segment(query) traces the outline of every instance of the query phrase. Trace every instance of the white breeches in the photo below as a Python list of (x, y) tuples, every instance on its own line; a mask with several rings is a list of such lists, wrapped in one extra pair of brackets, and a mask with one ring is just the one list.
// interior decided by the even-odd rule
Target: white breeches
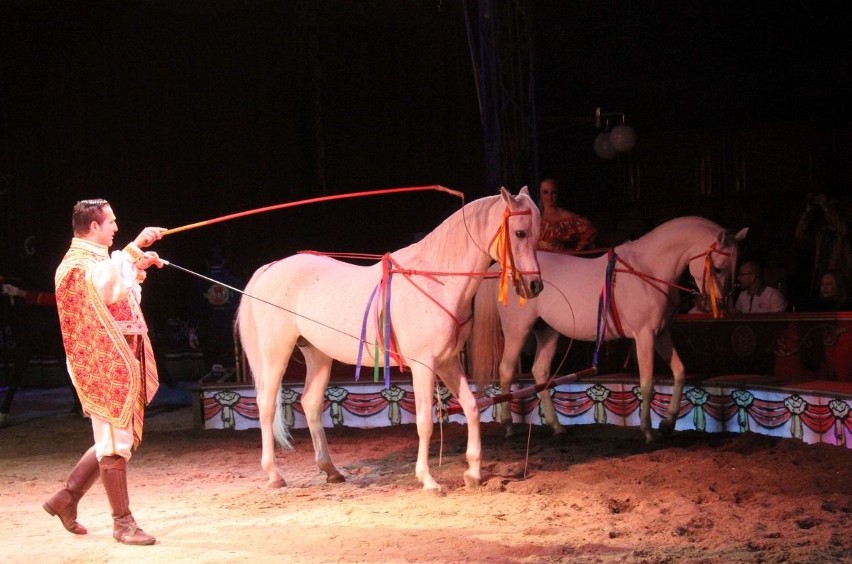
[(96, 415), (90, 415), (95, 443), (97, 459), (100, 461), (103, 456), (117, 455), (129, 461), (131, 457), (131, 451), (133, 444), (133, 434), (132, 425), (122, 428), (114, 426), (106, 420)]

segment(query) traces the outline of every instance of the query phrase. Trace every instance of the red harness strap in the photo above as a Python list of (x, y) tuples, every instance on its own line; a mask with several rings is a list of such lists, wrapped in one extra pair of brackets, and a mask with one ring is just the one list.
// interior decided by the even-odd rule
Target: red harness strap
[[(498, 300), (506, 306), (508, 303), (508, 282), (510, 275), (516, 284), (523, 273), (516, 267), (511, 247), (509, 243), (508, 224), (509, 217), (516, 215), (527, 215), (531, 214), (531, 210), (526, 210), (515, 212), (510, 211), (507, 207), (504, 211), (501, 226), (492, 238), (489, 244), (489, 249), (496, 244), (497, 248), (496, 252), (501, 266), (499, 287), (498, 294)], [(519, 296), (519, 300), (522, 306), (527, 302), (523, 296)]]
[[(470, 277), (489, 277), (493, 274), (486, 272), (454, 273), (430, 272), (402, 269), (388, 253), (382, 257), (382, 278), (378, 286), (379, 294), (375, 312), (377, 343), (376, 356), (380, 346), (385, 352), (385, 374), (386, 384), (389, 377), (389, 366), (392, 359), (401, 369), (405, 369), (405, 360), (399, 350), (390, 320), (390, 304), (392, 274), (402, 274), (413, 286), (434, 303), (452, 319), (455, 325), (454, 338), (457, 345), (460, 336), (461, 328), (472, 319), (472, 313), (465, 319), (460, 321), (450, 310), (439, 302), (412, 279), (413, 275), (425, 275), (437, 282), (438, 277), (446, 275), (455, 276), (462, 275)], [(513, 212), (506, 208), (499, 228), (489, 243), (489, 250), (496, 244), (498, 257), (501, 265), (500, 280), (500, 292), (501, 302), (507, 300), (508, 277), (512, 276), (517, 281), (523, 273), (516, 268), (509, 240), (508, 229), (508, 218), (514, 215), (524, 215), (531, 214), (530, 210)], [(361, 336), (361, 348), (364, 343), (365, 330), (371, 304), (376, 292), (370, 298), (365, 313)], [(361, 367), (361, 350), (359, 350), (356, 372), (356, 379)]]

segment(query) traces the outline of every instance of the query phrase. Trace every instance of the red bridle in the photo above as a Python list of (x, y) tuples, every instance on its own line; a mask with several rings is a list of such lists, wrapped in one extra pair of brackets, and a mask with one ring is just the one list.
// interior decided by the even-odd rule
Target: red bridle
[[(494, 245), (498, 245), (495, 254), (500, 265), (500, 277), (498, 299), (503, 305), (508, 305), (508, 282), (510, 275), (517, 288), (522, 275), (540, 275), (540, 271), (522, 271), (517, 268), (509, 240), (509, 228), (508, 224), (510, 216), (523, 215), (531, 215), (531, 210), (511, 211), (507, 206), (503, 213), (503, 219), (500, 226), (489, 244), (489, 251)], [(527, 300), (519, 294), (519, 300), (522, 306)]]

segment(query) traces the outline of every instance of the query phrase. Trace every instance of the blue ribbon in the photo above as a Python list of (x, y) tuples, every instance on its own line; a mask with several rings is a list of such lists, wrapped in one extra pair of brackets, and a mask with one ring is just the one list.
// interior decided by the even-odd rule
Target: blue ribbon
[(385, 296), (384, 323), (385, 362), (384, 367), (385, 384), (386, 388), (390, 388), (390, 364), (391, 332), (391, 293), (392, 271), (392, 265), (388, 256), (388, 272)]
[(599, 360), (599, 352), (601, 345), (605, 340), (607, 332), (607, 319), (610, 309), (613, 278), (617, 259), (616, 253), (610, 252), (609, 260), (607, 266), (604, 284), (599, 297), (596, 338), (595, 349), (593, 357), (593, 367), (597, 369)]
[(360, 376), (360, 372), (362, 365), (362, 361), (364, 345), (366, 342), (366, 332), (370, 307), (377, 292), (379, 287), (378, 283), (371, 294), (367, 304), (363, 318), (358, 351), (357, 360), (355, 371), (355, 380), (358, 381)]

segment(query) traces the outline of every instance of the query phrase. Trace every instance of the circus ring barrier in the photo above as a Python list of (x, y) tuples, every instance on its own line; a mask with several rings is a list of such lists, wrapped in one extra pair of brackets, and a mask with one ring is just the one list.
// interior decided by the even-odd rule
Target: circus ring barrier
[[(674, 343), (687, 368), (687, 379), (676, 429), (709, 432), (751, 432), (852, 448), (852, 312), (731, 315), (715, 320), (708, 315), (678, 315), (673, 324)], [(638, 427), (641, 398), (637, 371), (630, 371), (632, 341), (617, 341), (606, 344), (597, 375), (559, 385), (549, 390), (562, 425), (607, 424)], [(372, 377), (372, 369), (363, 369), (359, 381), (355, 380), (354, 367), (335, 363), (323, 413), (324, 425), (366, 428), (415, 423), (414, 397), (408, 376), (393, 370), (390, 387)], [(255, 391), (244, 366), (234, 382), (201, 383), (195, 389), (193, 406), (197, 427), (205, 429), (246, 429), (258, 427)], [(293, 429), (307, 426), (299, 401), (304, 380), (304, 367), (295, 361), (285, 375), (281, 395), (287, 421)], [(534, 395), (511, 401), (515, 423), (543, 424), (538, 398)], [(655, 428), (667, 410), (671, 395), (671, 381), (667, 374), (658, 373), (651, 413)], [(456, 404), (446, 388), (439, 387), (435, 394), (445, 409)], [(571, 359), (589, 352), (590, 343), (575, 343)], [(481, 422), (495, 421), (494, 405), (483, 408)], [(442, 415), (444, 421), (464, 423), (463, 414)], [(533, 385), (530, 378), (519, 378), (513, 390)], [(488, 388), (486, 395), (499, 395), (497, 388)], [(571, 370), (586, 368), (573, 363)]]

